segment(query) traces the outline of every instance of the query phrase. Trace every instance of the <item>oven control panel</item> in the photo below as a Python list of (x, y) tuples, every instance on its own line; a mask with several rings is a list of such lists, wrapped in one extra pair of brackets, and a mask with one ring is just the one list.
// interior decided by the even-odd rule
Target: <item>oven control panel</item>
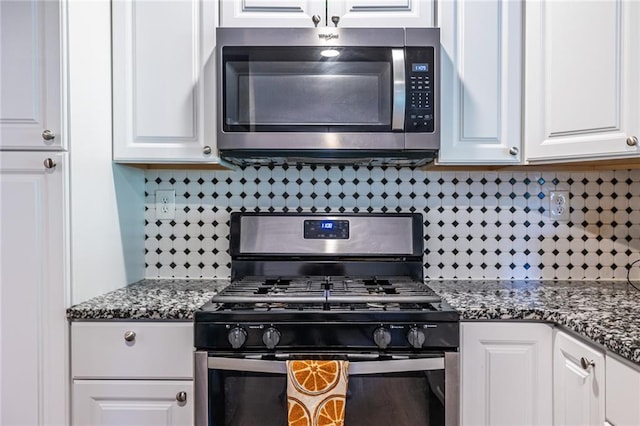
[(459, 322), (444, 322), (410, 323), (365, 323), (351, 322), (340, 324), (283, 322), (265, 323), (206, 323), (206, 329), (199, 330), (205, 324), (196, 324), (196, 341), (199, 336), (207, 341), (196, 342), (198, 347), (206, 349), (242, 351), (287, 350), (306, 350), (323, 348), (336, 350), (345, 348), (388, 351), (392, 352), (403, 351), (426, 351), (436, 348), (440, 349), (455, 348), (459, 347)]
[(321, 220), (304, 220), (304, 239), (349, 239), (350, 229), (348, 220), (343, 220), (323, 219)]

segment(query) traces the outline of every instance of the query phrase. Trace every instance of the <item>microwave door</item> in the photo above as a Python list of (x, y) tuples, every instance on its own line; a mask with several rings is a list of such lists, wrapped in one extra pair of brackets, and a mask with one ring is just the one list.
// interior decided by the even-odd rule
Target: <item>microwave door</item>
[(239, 47), (223, 47), (222, 55), (223, 105), (222, 127), (225, 134), (242, 133), (322, 133), (329, 134), (352, 133), (388, 133), (402, 130), (404, 125), (405, 84), (404, 79), (404, 49), (372, 47), (273, 47), (265, 46)]

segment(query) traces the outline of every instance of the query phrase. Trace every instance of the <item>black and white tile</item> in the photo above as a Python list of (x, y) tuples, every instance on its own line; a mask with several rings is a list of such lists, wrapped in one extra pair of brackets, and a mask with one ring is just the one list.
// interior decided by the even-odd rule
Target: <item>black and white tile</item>
[[(424, 215), (425, 247), (425, 277), (432, 279), (625, 279), (628, 263), (640, 257), (640, 170), (592, 172), (436, 172), (408, 168), (322, 167), (250, 167), (233, 171), (153, 170), (146, 171), (146, 250), (145, 257), (147, 278), (225, 278), (229, 276), (230, 260), (228, 254), (229, 216), (232, 211), (366, 212), (418, 212)], [(555, 189), (570, 190), (570, 222), (558, 222), (548, 219), (549, 191)], [(155, 193), (156, 189), (174, 189), (176, 193), (176, 218), (172, 221), (157, 221), (155, 213)]]

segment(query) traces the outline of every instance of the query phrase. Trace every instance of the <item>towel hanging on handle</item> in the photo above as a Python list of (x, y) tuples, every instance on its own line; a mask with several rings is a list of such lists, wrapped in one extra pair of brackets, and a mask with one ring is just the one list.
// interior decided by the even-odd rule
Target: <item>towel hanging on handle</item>
[(349, 361), (301, 360), (287, 360), (287, 367), (288, 426), (344, 426), (345, 401), (348, 383), (348, 375)]

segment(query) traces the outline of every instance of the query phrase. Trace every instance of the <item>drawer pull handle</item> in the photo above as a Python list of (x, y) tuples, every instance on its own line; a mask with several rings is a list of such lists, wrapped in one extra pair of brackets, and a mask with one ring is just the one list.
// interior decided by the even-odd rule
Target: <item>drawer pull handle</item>
[(581, 357), (580, 361), (581, 367), (585, 370), (587, 370), (590, 366), (595, 367), (595, 363), (593, 360), (589, 360), (584, 357)]
[(187, 393), (183, 391), (181, 391), (176, 394), (176, 399), (177, 401), (182, 403), (186, 402), (187, 398)]
[(124, 333), (124, 337), (125, 341), (130, 342), (131, 342), (135, 341), (136, 335), (137, 334), (133, 331), (127, 331)]

